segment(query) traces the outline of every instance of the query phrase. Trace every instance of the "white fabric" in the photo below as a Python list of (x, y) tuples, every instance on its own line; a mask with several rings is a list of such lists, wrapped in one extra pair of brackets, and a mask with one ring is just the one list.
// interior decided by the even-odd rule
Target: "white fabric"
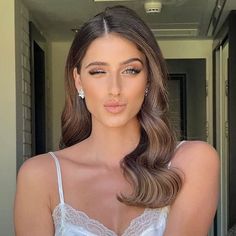
[[(50, 152), (51, 155), (55, 161), (56, 165), (58, 182), (58, 187), (60, 199), (60, 203), (57, 205), (52, 214), (54, 222), (55, 228), (55, 236), (118, 236), (115, 232), (109, 229), (101, 223), (99, 221), (89, 218), (86, 213), (75, 209), (69, 205), (64, 202), (63, 189), (62, 182), (60, 165), (58, 160), (54, 153)], [(162, 208), (158, 209), (154, 209), (146, 208), (142, 214), (131, 221), (130, 225), (128, 227), (122, 235), (123, 236), (163, 236), (166, 225), (169, 210), (169, 206)], [(182, 142), (175, 148), (178, 148), (183, 142)], [(168, 168), (170, 168), (171, 163), (169, 163)]]
[[(90, 218), (84, 212), (76, 210), (69, 205), (65, 203), (61, 203), (54, 209), (53, 216), (55, 227), (55, 236), (80, 236), (84, 235), (89, 236), (117, 236), (117, 234), (111, 230), (106, 227), (98, 221)], [(168, 213), (168, 207), (160, 209), (145, 209), (144, 213), (132, 220), (129, 226), (121, 236), (138, 236), (136, 235), (145, 236), (162, 236), (164, 232)]]

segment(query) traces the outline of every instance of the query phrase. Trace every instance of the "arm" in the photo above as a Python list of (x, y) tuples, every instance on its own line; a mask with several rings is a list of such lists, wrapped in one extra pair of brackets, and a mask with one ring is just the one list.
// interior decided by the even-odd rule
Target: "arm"
[(215, 150), (209, 145), (203, 142), (187, 142), (177, 152), (173, 160), (173, 166), (178, 168), (184, 173), (183, 186), (171, 208), (166, 229), (164, 236), (206, 236), (213, 220), (217, 206), (218, 198), (218, 187), (219, 165), (219, 159)]
[(54, 234), (54, 230), (52, 218), (50, 208), (50, 204), (49, 189), (48, 179), (50, 171), (47, 171), (49, 162), (45, 156), (41, 156), (39, 157), (33, 158), (26, 161), (22, 166), (19, 171), (17, 181), (17, 187), (15, 199), (14, 214), (14, 218), (15, 230), (16, 236), (51, 236)]

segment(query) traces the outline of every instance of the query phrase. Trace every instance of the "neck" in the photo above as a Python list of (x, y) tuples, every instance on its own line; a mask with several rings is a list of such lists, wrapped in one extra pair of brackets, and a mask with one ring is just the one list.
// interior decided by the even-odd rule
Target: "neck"
[(109, 167), (112, 166), (119, 166), (120, 160), (124, 158), (124, 156), (131, 152), (135, 149), (139, 142), (140, 136), (140, 125), (137, 119), (124, 126), (120, 127), (105, 127), (99, 123), (93, 123), (91, 135), (87, 140), (88, 143), (91, 148), (90, 153), (94, 153), (94, 160), (99, 163)]

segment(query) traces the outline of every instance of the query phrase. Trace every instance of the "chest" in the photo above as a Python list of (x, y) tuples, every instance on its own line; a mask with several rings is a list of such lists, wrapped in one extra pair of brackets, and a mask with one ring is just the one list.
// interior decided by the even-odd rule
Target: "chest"
[(106, 236), (129, 236), (133, 235), (138, 236), (163, 236), (165, 231), (168, 213), (168, 209), (167, 207), (160, 209), (147, 209), (139, 216), (131, 220), (129, 224), (126, 228), (122, 229), (120, 228), (116, 230), (108, 227), (99, 221), (91, 218), (85, 213), (74, 209), (70, 206), (66, 204), (61, 205), (57, 207), (53, 213), (53, 217), (55, 226), (55, 236), (85, 236), (95, 236), (99, 235)]
[(109, 175), (104, 174), (96, 175), (83, 181), (77, 181), (68, 183), (64, 185), (64, 190), (65, 202), (71, 206), (78, 211), (74, 211), (75, 214), (80, 213), (85, 213), (88, 219), (92, 219), (98, 222), (102, 222), (107, 228), (119, 233), (124, 232), (128, 227), (133, 219), (137, 218), (143, 214), (145, 210), (144, 208), (133, 206), (128, 206), (118, 201), (117, 196), (121, 193), (128, 196), (131, 192), (131, 188), (127, 181), (117, 173), (113, 173)]
[[(93, 221), (100, 222), (107, 228), (119, 233), (124, 232), (129, 226), (133, 219), (139, 218), (144, 213), (145, 209), (143, 208), (132, 206), (128, 206), (117, 200), (117, 195), (121, 193), (128, 195), (131, 193), (131, 187), (119, 171), (108, 172), (106, 171), (88, 171), (86, 172), (80, 171), (78, 175), (67, 173), (64, 172), (64, 177), (62, 173), (63, 185), (63, 190), (66, 213), (70, 212), (77, 218), (92, 219)], [(56, 199), (53, 209), (57, 206), (58, 202)], [(66, 218), (70, 218), (71, 214), (70, 215)]]
[[(137, 235), (148, 236), (143, 232), (147, 231), (155, 233), (147, 235), (158, 235), (156, 230), (160, 231), (164, 227), (167, 213), (161, 209), (145, 209), (132, 206), (128, 206), (118, 201), (116, 196), (120, 193), (129, 194), (131, 189), (128, 183), (120, 172), (113, 171), (113, 172), (84, 171), (81, 169), (76, 175), (70, 167), (70, 172), (63, 171), (62, 176), (63, 182), (62, 187), (63, 197), (64, 201), (58, 204), (58, 191), (55, 187), (53, 206), (53, 217), (56, 231), (56, 235), (87, 235), (91, 236), (98, 235), (104, 235), (115, 236), (120, 235), (124, 236), (131, 235)], [(61, 234), (58, 232), (67, 232)]]

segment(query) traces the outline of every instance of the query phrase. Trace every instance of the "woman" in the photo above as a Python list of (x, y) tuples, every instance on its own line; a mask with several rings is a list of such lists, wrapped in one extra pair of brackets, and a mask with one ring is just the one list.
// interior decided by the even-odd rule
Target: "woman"
[(155, 39), (150, 30), (140, 18), (130, 9), (120, 6), (107, 9), (90, 20), (78, 32), (71, 47), (66, 64), (66, 102), (62, 117), (62, 128), (61, 151), (37, 156), (26, 161), (19, 171), (15, 204), (15, 228), (17, 236), (38, 235), (43, 236), (102, 235), (181, 236), (202, 236), (207, 234), (216, 210), (218, 186), (218, 158), (214, 149), (206, 143), (198, 141), (177, 144), (174, 133), (170, 126), (166, 115), (167, 109), (166, 81), (167, 77), (165, 63)]

